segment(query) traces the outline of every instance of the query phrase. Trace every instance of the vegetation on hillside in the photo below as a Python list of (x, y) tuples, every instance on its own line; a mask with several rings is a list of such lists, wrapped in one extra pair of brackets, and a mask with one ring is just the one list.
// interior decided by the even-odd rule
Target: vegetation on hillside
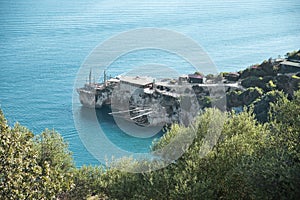
[(65, 192), (70, 190), (73, 183), (72, 172), (74, 168), (73, 160), (66, 144), (57, 132), (46, 130), (41, 134), (34, 137), (33, 133), (26, 128), (18, 124), (13, 127), (9, 127), (5, 118), (1, 110), (0, 111), (0, 158), (1, 162), (0, 171), (0, 195), (1, 199), (52, 199)]
[[(56, 132), (47, 130), (39, 135), (35, 136), (27, 129), (17, 124), (13, 127), (9, 127), (1, 111), (0, 118), (1, 136), (0, 157), (1, 161), (0, 188), (0, 196), (5, 199), (53, 199), (58, 197), (62, 199), (84, 199), (93, 197), (95, 199), (214, 199), (218, 198), (225, 199), (300, 199), (300, 149), (299, 145), (300, 135), (300, 91), (297, 91), (291, 101), (281, 93), (277, 101), (270, 104), (269, 122), (263, 124), (256, 121), (253, 111), (249, 110), (238, 114), (231, 112), (225, 113), (215, 109), (207, 109), (197, 120), (193, 126), (197, 128), (197, 135), (182, 157), (166, 167), (159, 170), (135, 174), (122, 171), (112, 167), (104, 170), (100, 167), (84, 166), (80, 168), (75, 168), (66, 144)], [(212, 150), (205, 157), (201, 153), (204, 140), (211, 120), (224, 120), (221, 134)], [(185, 133), (189, 129), (175, 124), (161, 139), (153, 144), (153, 151), (162, 148), (169, 143), (171, 138)], [(140, 163), (125, 159), (117, 165), (127, 167), (140, 167)], [(141, 165), (147, 165), (146, 161)]]
[[(264, 123), (268, 121), (268, 112), (270, 107), (270, 103), (275, 102), (283, 95), (287, 95), (289, 99), (293, 99), (294, 92), (300, 89), (300, 69), (293, 69), (294, 73), (288, 70), (281, 66), (281, 59), (279, 60), (270, 58), (270, 59), (264, 61), (260, 64), (253, 65), (250, 67), (237, 73), (235, 73), (238, 78), (237, 82), (244, 88), (233, 88), (226, 92), (227, 105), (227, 109), (230, 110), (234, 108), (243, 107), (255, 107), (254, 112), (257, 120)], [(286, 59), (295, 61), (296, 62), (300, 62), (300, 50), (291, 52), (286, 54)], [(226, 80), (232, 82), (227, 78), (224, 76)]]
[[(31, 131), (17, 123), (11, 128), (0, 109), (0, 199), (148, 199), (300, 199), (300, 79), (300, 72), (292, 75), (278, 75), (278, 63), (268, 60), (235, 74), (245, 90), (238, 89), (228, 91), (226, 95), (228, 112), (222, 112), (211, 107), (213, 101), (207, 96), (200, 97), (199, 101), (205, 110), (188, 128), (175, 124), (157, 141), (153, 143), (152, 150), (159, 153), (160, 158), (164, 159), (184, 150), (184, 154), (178, 159), (167, 166), (158, 170), (150, 170), (156, 168), (156, 164), (147, 160), (139, 162), (131, 158), (125, 158), (120, 161), (116, 161), (112, 167), (86, 166), (76, 168), (67, 144), (59, 134), (53, 130), (47, 130), (35, 136)], [(217, 75), (210, 74), (205, 77), (212, 82), (219, 82), (230, 73), (221, 73)], [(158, 151), (169, 145), (174, 138), (179, 138), (180, 146), (169, 151)], [(286, 54), (287, 59), (294, 60), (299, 60), (300, 56), (299, 50)], [(149, 169), (143, 173), (126, 173), (123, 169)], [(212, 134), (215, 130), (210, 129), (212, 122), (223, 126), (216, 126), (221, 133), (216, 135)], [(195, 137), (189, 146), (184, 144), (192, 130)], [(243, 112), (237, 113), (230, 110), (235, 107), (244, 107)], [(207, 138), (213, 139), (208, 142)]]

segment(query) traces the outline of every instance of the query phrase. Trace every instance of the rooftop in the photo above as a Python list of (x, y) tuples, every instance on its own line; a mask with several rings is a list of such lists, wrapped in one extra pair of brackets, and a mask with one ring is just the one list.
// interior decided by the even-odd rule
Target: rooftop
[(289, 61), (286, 60), (280, 63), (282, 65), (286, 65), (296, 67), (300, 67), (300, 63)]
[(106, 81), (109, 82), (116, 82), (116, 83), (120, 82), (120, 80), (116, 78), (112, 78)]
[(201, 79), (204, 77), (202, 75), (196, 74), (189, 74), (188, 77), (190, 78), (194, 78)]
[(153, 83), (153, 78), (149, 77), (143, 77), (135, 76), (137, 77), (125, 76), (121, 76), (120, 79), (121, 82), (124, 82), (133, 84), (143, 86), (145, 86), (149, 84)]
[(174, 86), (178, 87), (179, 86), (175, 83), (170, 83), (170, 81), (163, 81), (159, 82), (156, 82), (155, 84), (156, 86), (171, 87), (176, 87)]
[(228, 75), (238, 75), (239, 77), (240, 74), (236, 72), (229, 72)]

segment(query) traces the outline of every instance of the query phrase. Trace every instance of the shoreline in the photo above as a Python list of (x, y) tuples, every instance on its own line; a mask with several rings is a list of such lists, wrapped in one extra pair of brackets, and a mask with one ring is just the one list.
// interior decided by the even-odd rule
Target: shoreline
[[(200, 72), (196, 72), (193, 74), (183, 75), (175, 79), (168, 78), (157, 80), (150, 77), (142, 77), (120, 76), (108, 79), (107, 78), (104, 71), (104, 83), (92, 83), (91, 78), (91, 70), (89, 76), (89, 81), (83, 88), (77, 88), (81, 104), (87, 107), (99, 109), (104, 105), (114, 105), (111, 115), (122, 117), (140, 125), (152, 125), (180, 123), (186, 126), (191, 123), (199, 111), (209, 107), (225, 104), (223, 109), (228, 111), (233, 110), (240, 111), (246, 106), (262, 104), (270, 104), (273, 100), (266, 102), (258, 102), (266, 95), (275, 90), (281, 91), (291, 99), (295, 90), (299, 90), (300, 80), (300, 50), (287, 53), (287, 58), (267, 59), (260, 64), (256, 64), (237, 72), (222, 72), (218, 74), (209, 74), (205, 75)], [(261, 114), (265, 116), (258, 120), (266, 121), (265, 114)], [(263, 112), (263, 108), (260, 108), (254, 112)], [(268, 105), (263, 106), (267, 111)], [(182, 105), (189, 105), (185, 107)]]

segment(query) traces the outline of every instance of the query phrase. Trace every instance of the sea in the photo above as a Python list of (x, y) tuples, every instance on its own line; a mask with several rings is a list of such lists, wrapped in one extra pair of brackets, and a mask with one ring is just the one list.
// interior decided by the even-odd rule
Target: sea
[[(92, 111), (73, 104), (72, 98), (74, 94), (76, 77), (80, 68), (87, 58), (95, 48), (114, 36), (131, 30), (147, 28), (165, 29), (182, 34), (199, 44), (208, 55), (215, 65), (218, 72), (235, 72), (269, 58), (283, 57), (287, 52), (300, 49), (300, 0), (209, 0), (154, 0), (150, 1), (142, 0), (128, 0), (124, 1), (108, 0), (13, 0), (0, 0), (0, 106), (11, 125), (17, 122), (27, 127), (37, 135), (47, 128), (57, 130), (69, 145), (69, 149), (72, 151), (76, 166), (101, 164), (100, 160), (93, 155), (92, 151), (82, 139), (74, 120), (76, 113), (76, 119), (86, 122), (86, 134), (88, 135)], [(107, 114), (109, 110), (96, 111), (97, 118), (107, 139), (119, 148), (129, 152), (149, 152), (152, 141), (163, 135), (162, 130), (153, 136), (146, 138), (135, 137), (119, 129), (112, 116)], [(192, 73), (194, 69), (178, 59), (164, 52), (156, 52), (150, 49), (139, 54), (133, 53), (127, 56), (121, 56), (111, 67), (112, 76), (130, 71), (136, 66), (145, 66), (152, 63), (172, 66), (181, 73)], [(102, 153), (106, 154), (111, 149), (101, 149)], [(122, 40), (115, 48), (122, 47)], [(97, 81), (102, 77), (94, 77)], [(89, 135), (91, 139), (97, 136)], [(157, 73), (161, 74), (158, 67)]]

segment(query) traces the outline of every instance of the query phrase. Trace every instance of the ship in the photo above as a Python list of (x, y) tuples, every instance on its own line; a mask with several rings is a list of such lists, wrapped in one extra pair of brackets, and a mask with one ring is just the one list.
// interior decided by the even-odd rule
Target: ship
[(104, 81), (101, 83), (96, 83), (91, 81), (91, 72), (90, 70), (89, 81), (82, 88), (78, 88), (77, 90), (81, 104), (86, 107), (101, 109), (104, 106), (110, 106), (112, 111), (109, 114), (115, 117), (120, 117), (142, 126), (154, 126), (169, 125), (175, 123), (182, 124), (186, 126), (190, 124), (204, 107), (201, 103), (201, 98), (209, 96), (211, 91), (208, 87), (216, 87), (213, 85), (203, 84), (203, 76), (193, 74), (187, 75), (183, 75), (175, 79), (171, 79), (169, 78), (157, 80), (151, 77), (141, 76), (132, 76), (120, 75), (116, 77), (107, 79), (106, 73), (104, 70)]
[(76, 88), (79, 95), (79, 99), (82, 105), (86, 107), (93, 108), (100, 108), (105, 105), (109, 105), (110, 104), (110, 100), (113, 89), (119, 84), (119, 80), (116, 78), (112, 78), (108, 81), (106, 80), (107, 78), (105, 71), (104, 72), (104, 81), (105, 82), (101, 83), (92, 82), (91, 78), (92, 76), (92, 71), (90, 70), (88, 83), (85, 83), (84, 87), (80, 88)]

